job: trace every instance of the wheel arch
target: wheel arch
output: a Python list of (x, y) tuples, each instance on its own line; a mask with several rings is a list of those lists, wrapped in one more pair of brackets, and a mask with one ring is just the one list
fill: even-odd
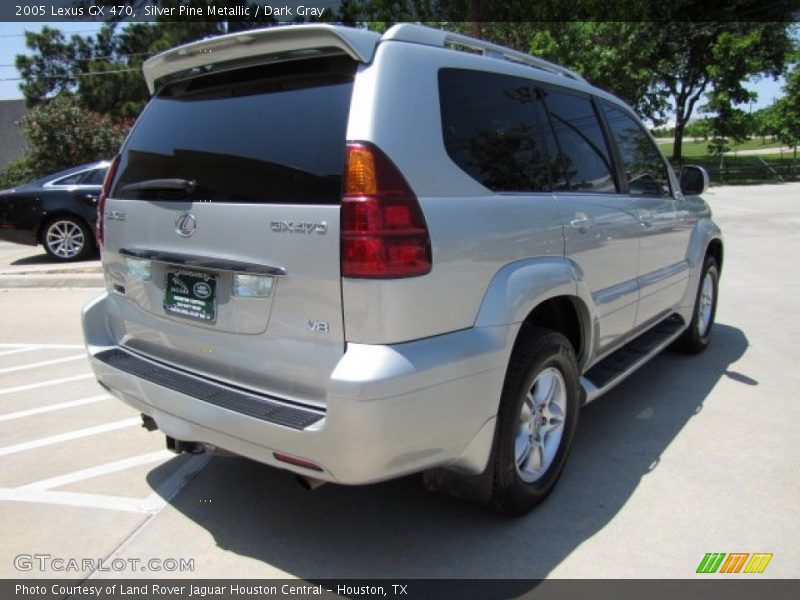
[(563, 335), (570, 341), (579, 365), (583, 363), (587, 349), (586, 340), (590, 337), (589, 330), (588, 311), (582, 301), (577, 296), (563, 295), (550, 297), (542, 301), (533, 308), (522, 322), (514, 346), (526, 336), (529, 331), (535, 328), (543, 328), (555, 331)]
[(705, 254), (713, 256), (717, 264), (719, 274), (721, 274), (723, 263), (724, 249), (722, 241), (720, 238), (714, 238), (709, 241)]
[(710, 218), (705, 218), (698, 221), (692, 233), (687, 251), (687, 260), (691, 268), (691, 274), (683, 297), (677, 307), (678, 313), (688, 323), (691, 319), (695, 304), (697, 289), (700, 282), (700, 276), (706, 256), (711, 254), (717, 262), (719, 273), (721, 273), (724, 252), (722, 234), (720, 229)]
[(484, 297), (475, 325), (484, 326), (515, 324), (520, 325), (514, 340), (514, 347), (528, 329), (535, 326), (551, 329), (564, 335), (571, 342), (580, 366), (587, 363), (591, 352), (594, 320), (590, 293), (579, 266), (563, 256), (521, 260), (507, 265), (495, 275)]

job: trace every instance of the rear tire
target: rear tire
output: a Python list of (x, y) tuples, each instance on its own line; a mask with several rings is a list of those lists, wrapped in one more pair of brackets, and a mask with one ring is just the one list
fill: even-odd
[(86, 259), (95, 252), (94, 236), (91, 229), (82, 219), (68, 215), (61, 215), (52, 218), (46, 222), (41, 235), (41, 242), (48, 255), (61, 262), (68, 262)]
[(494, 453), (494, 474), (491, 501), (493, 507), (503, 513), (518, 515), (526, 514), (546, 498), (558, 480), (567, 459), (577, 425), (579, 409), (579, 377), (574, 351), (570, 343), (563, 335), (547, 329), (532, 327), (526, 331), (512, 354), (500, 403)]
[(678, 350), (690, 354), (696, 354), (703, 351), (709, 344), (714, 323), (718, 293), (719, 273), (718, 266), (713, 256), (707, 254), (705, 258), (696, 295), (696, 299), (691, 321), (688, 327), (676, 341), (674, 346)]

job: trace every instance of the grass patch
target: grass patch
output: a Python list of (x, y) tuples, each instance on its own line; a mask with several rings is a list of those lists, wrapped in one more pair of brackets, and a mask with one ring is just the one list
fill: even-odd
[(677, 173), (680, 169), (680, 164), (688, 164), (702, 166), (707, 170), (713, 184), (732, 184), (773, 183), (782, 181), (796, 181), (800, 172), (800, 160), (796, 163), (791, 159), (791, 155), (773, 155), (725, 156), (721, 164), (719, 156), (685, 156), (679, 165), (676, 161), (671, 161)]
[[(737, 151), (763, 149), (778, 149), (782, 146), (778, 141), (769, 140), (764, 145), (760, 138), (745, 141), (741, 144), (731, 146), (731, 152)], [(698, 140), (700, 141), (684, 141), (682, 147), (682, 153), (683, 157), (708, 156), (708, 141)], [(659, 147), (666, 156), (671, 156), (673, 149), (673, 141), (667, 142), (659, 142)]]

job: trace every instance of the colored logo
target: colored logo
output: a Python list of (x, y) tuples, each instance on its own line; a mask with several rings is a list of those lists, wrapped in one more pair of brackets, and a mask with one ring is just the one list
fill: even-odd
[(212, 290), (208, 283), (203, 282), (199, 282), (194, 284), (193, 288), (194, 294), (198, 299), (204, 300), (210, 297), (212, 293)]
[(773, 553), (706, 553), (696, 570), (697, 573), (708, 574), (718, 573), (733, 574), (743, 573), (754, 574), (759, 574), (764, 572), (773, 556)]

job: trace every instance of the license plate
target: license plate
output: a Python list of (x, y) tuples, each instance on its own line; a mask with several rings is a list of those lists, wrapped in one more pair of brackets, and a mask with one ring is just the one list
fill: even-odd
[(183, 270), (167, 270), (164, 303), (165, 312), (212, 323), (216, 317), (216, 298), (217, 276), (199, 272)]

